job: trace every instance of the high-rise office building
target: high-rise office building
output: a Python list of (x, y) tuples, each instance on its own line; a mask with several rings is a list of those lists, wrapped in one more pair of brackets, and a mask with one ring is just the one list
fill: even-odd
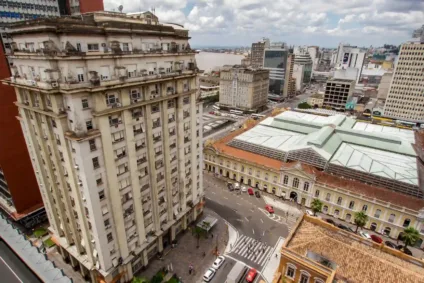
[(303, 66), (302, 70), (303, 70), (304, 74), (303, 75), (303, 79), (301, 83), (306, 84), (310, 84), (312, 75), (313, 63), (313, 61), (308, 51), (308, 49), (304, 48), (296, 48), (295, 51), (295, 55), (294, 64), (298, 66)]
[(194, 51), (190, 49), (188, 30), (178, 25), (160, 23), (154, 14), (147, 12), (128, 16), (122, 13), (98, 12), (75, 17), (67, 17), (15, 23), (9, 27), (14, 43), (12, 47), (14, 60), (13, 77), (2, 82), (15, 87), (19, 116), (49, 220), (52, 238), (56, 243), (62, 256), (94, 282), (126, 282), (158, 252), (162, 252), (189, 223), (195, 220), (203, 208), (202, 174), (199, 169), (202, 158), (202, 109), (197, 101), (197, 70)]
[(254, 68), (262, 68), (264, 63), (264, 50), (269, 47), (270, 43), (269, 39), (264, 38), (262, 41), (256, 43), (252, 43), (251, 52), (251, 66)]
[(424, 123), (424, 84), (422, 83), (423, 75), (424, 47), (424, 37), (418, 37), (418, 31), (414, 31), (415, 40), (402, 44), (399, 54), (397, 63), (395, 68), (384, 108), (384, 116), (414, 122)]
[[(0, 93), (2, 97), (2, 102), (0, 106), (0, 126), (2, 133), (0, 139), (0, 165), (1, 169), (0, 178), (0, 207), (14, 220), (29, 228), (39, 223), (45, 221), (46, 217), (42, 200), (25, 143), (25, 140), (19, 122), (16, 118), (18, 114), (17, 108), (14, 104), (16, 97), (15, 91), (12, 87), (0, 84)], [(25, 1), (9, 0), (0, 2), (0, 80), (12, 76), (9, 68), (14, 62), (6, 58), (6, 55), (10, 55), (12, 51), (12, 40), (10, 35), (6, 31), (5, 27), (7, 24), (27, 19), (33, 19), (43, 17), (52, 17), (59, 16), (59, 10), (58, 1), (46, 0), (31, 0)]]
[(352, 46), (340, 43), (336, 52), (333, 54), (331, 62), (332, 65), (337, 68), (357, 68), (358, 70), (357, 76), (356, 83), (358, 83), (361, 75), (365, 59), (366, 51), (362, 50), (356, 46)]
[(254, 111), (261, 110), (265, 107), (267, 103), (269, 80), (269, 71), (262, 69), (252, 69), (239, 66), (235, 66), (228, 69), (222, 69), (220, 73), (220, 83), (219, 104), (225, 107), (242, 110), (243, 111)]
[(313, 62), (313, 70), (315, 70), (317, 65), (318, 65), (319, 57), (319, 47), (317, 46), (308, 46), (307, 50)]
[(333, 78), (328, 80), (326, 84), (323, 106), (327, 106), (337, 110), (344, 110), (348, 99), (352, 96), (355, 85), (355, 80)]
[(287, 79), (286, 74), (288, 59), (289, 51), (285, 48), (284, 44), (274, 44), (264, 50), (264, 61), (263, 68), (270, 71), (269, 92), (272, 96), (283, 99), (283, 98), (287, 97), (287, 92), (285, 92), (285, 87), (287, 90), (286, 79)]

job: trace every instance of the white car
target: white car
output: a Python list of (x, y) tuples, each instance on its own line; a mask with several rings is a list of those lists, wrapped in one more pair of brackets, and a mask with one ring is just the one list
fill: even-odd
[(361, 236), (366, 239), (371, 239), (371, 237), (368, 233), (361, 231), (359, 232), (360, 236)]
[(242, 186), (241, 191), (242, 192), (247, 192), (247, 187), (246, 186)]
[(216, 272), (216, 269), (215, 269), (211, 267), (212, 268), (208, 268), (208, 269), (203, 276), (203, 280), (206, 282), (212, 281), (211, 280), (214, 276)]
[(217, 268), (218, 270), (223, 263), (224, 263), (225, 259), (225, 257), (223, 256), (219, 256), (214, 262), (212, 266), (213, 266), (213, 268), (217, 270)]
[(310, 216), (314, 216), (314, 213), (312, 211), (308, 210), (307, 209), (305, 213), (309, 215)]

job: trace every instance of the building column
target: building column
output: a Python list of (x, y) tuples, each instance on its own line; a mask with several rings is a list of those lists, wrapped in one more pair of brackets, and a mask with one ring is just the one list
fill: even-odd
[(182, 229), (185, 230), (187, 229), (187, 214), (186, 214), (184, 215), (183, 216), (181, 222), (182, 220)]
[(173, 240), (174, 242), (176, 235), (176, 225), (172, 225), (174, 226), (171, 226), (170, 233), (170, 235), (171, 245)]
[(142, 255), (142, 261), (144, 266), (147, 266), (149, 261), (148, 258), (147, 253), (147, 249), (144, 249), (142, 252), (141, 257)]
[(163, 235), (159, 236), (157, 240), (158, 242), (158, 251), (161, 252), (163, 251)]

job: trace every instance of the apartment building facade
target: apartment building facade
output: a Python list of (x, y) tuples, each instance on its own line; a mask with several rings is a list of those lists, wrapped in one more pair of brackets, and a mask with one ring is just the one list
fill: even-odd
[(10, 30), (13, 40), (13, 55), (14, 65), (11, 78), (2, 82), (15, 87), (19, 117), (50, 223), (50, 231), (63, 257), (79, 268), (84, 276), (93, 282), (128, 282), (141, 267), (148, 265), (150, 259), (173, 241), (178, 233), (186, 228), (202, 212), (203, 204), (202, 176), (198, 170), (202, 159), (201, 124), (202, 109), (197, 102), (198, 91), (197, 72), (194, 55), (188, 44), (188, 31), (181, 26), (161, 24), (156, 16), (149, 12), (128, 16), (121, 13), (99, 12), (73, 17), (35, 20), (11, 25)]
[(384, 116), (392, 118), (414, 122), (424, 122), (424, 86), (422, 82), (424, 63), (424, 40), (420, 41), (409, 42), (402, 45), (399, 55), (398, 61), (396, 65), (390, 85), (384, 109)]
[(251, 66), (254, 68), (262, 68), (264, 65), (264, 52), (265, 48), (268, 48), (270, 44), (269, 39), (264, 39), (261, 41), (256, 43), (252, 43), (251, 52)]
[(252, 69), (239, 66), (234, 66), (232, 68), (221, 70), (220, 77), (220, 87), (219, 104), (225, 107), (242, 110), (243, 111), (256, 111), (261, 109), (267, 104), (267, 100), (269, 83), (269, 71), (261, 69)]
[(333, 78), (327, 81), (326, 86), (323, 105), (325, 107), (330, 107), (334, 109), (345, 109), (346, 103), (348, 100), (348, 98), (352, 96), (355, 85), (355, 80), (343, 79)]

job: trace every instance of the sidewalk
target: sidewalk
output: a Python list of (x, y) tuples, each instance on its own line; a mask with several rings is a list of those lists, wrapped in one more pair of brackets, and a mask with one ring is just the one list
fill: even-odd
[(238, 232), (230, 223), (226, 222), (227, 226), (228, 224), (229, 238), (228, 243), (225, 250), (225, 253), (230, 253), (235, 245), (239, 236)]
[(262, 196), (265, 202), (273, 207), (281, 210), (285, 213), (287, 213), (287, 211), (290, 215), (297, 216), (297, 217), (303, 214), (303, 212), (299, 209), (290, 204), (274, 198), (267, 196), (264, 194), (262, 194)]
[[(196, 249), (197, 239), (191, 233), (190, 227), (184, 232), (177, 237), (177, 246), (173, 249), (164, 250), (164, 256), (162, 260), (160, 260), (155, 257), (150, 261), (146, 269), (136, 274), (137, 277), (144, 277), (150, 280), (162, 267), (168, 267), (171, 269), (170, 274), (177, 274), (177, 276), (181, 278), (184, 283), (189, 283), (202, 282), (202, 277), (207, 268), (211, 266), (216, 257), (214, 253), (216, 245), (218, 245), (218, 253), (223, 255), (226, 248), (226, 244), (229, 240), (229, 232), (224, 219), (206, 207), (205, 207), (203, 215), (199, 220), (201, 220), (205, 215), (210, 215), (218, 219), (218, 221), (210, 232), (208, 238), (200, 238), (200, 248)], [(194, 267), (194, 274), (189, 275), (189, 266), (191, 263)], [(206, 256), (203, 256), (203, 252), (205, 252)]]
[[(265, 280), (267, 282), (272, 282), (273, 280), (274, 275), (277, 269), (280, 262), (281, 253), (280, 252), (282, 246), (285, 240), (284, 238), (280, 237), (280, 238), (276, 244), (272, 254), (271, 255), (268, 262), (264, 267), (262, 270), (262, 276)], [(276, 255), (278, 256), (276, 258), (275, 254)]]

